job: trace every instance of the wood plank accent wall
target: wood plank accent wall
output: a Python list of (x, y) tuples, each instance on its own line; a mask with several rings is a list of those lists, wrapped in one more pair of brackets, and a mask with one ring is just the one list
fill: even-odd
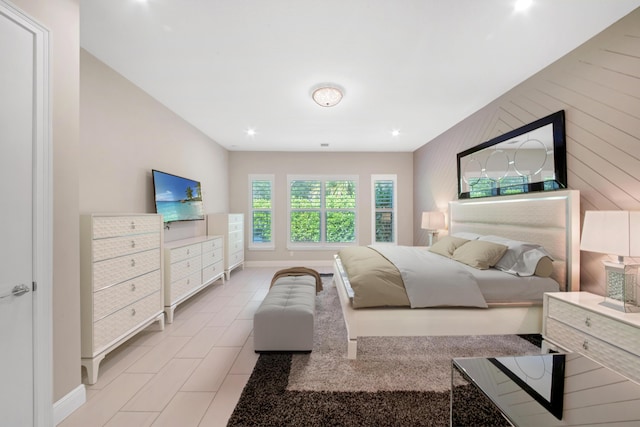
[[(438, 209), (445, 210), (448, 202), (457, 198), (457, 180), (456, 157), (457, 153), (564, 108), (566, 115), (568, 186), (581, 191), (581, 216), (587, 210), (640, 210), (640, 7), (596, 36), (414, 152), (414, 245), (424, 244), (426, 238), (419, 224), (422, 211)], [(604, 271), (600, 261), (606, 257), (593, 253), (581, 252), (581, 274), (582, 290), (604, 294)]]

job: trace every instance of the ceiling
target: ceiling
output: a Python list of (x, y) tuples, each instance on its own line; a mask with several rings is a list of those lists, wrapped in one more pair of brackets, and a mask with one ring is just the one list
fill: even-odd
[[(513, 0), (108, 0), (80, 0), (80, 36), (81, 46), (228, 150), (237, 151), (413, 151), (640, 6), (640, 0), (534, 0), (530, 8), (516, 13)], [(344, 89), (344, 98), (336, 107), (320, 107), (311, 100), (311, 91), (321, 83), (335, 83)]]

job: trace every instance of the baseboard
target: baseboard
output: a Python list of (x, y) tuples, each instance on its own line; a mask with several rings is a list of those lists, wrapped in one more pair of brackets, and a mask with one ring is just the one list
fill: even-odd
[(288, 261), (279, 260), (277, 261), (245, 261), (245, 267), (277, 267), (286, 268), (302, 266), (307, 267), (332, 267), (333, 263), (331, 260), (312, 260), (306, 261), (302, 260)]
[(59, 400), (54, 403), (53, 408), (53, 417), (54, 425), (57, 425), (86, 402), (86, 390), (84, 384), (81, 384)]

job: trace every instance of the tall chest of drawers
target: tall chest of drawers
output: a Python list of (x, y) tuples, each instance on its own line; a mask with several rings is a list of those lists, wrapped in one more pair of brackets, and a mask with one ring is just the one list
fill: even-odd
[(586, 292), (556, 292), (544, 294), (543, 336), (545, 347), (580, 353), (623, 375), (640, 384), (640, 313), (626, 313), (601, 305), (604, 297)]
[(208, 235), (222, 235), (224, 239), (225, 252), (224, 257), (224, 265), (226, 278), (229, 279), (231, 271), (238, 267), (244, 267), (244, 214), (240, 213), (220, 213), (216, 214), (208, 214)]
[(158, 321), (160, 328), (164, 328), (162, 280), (162, 255), (163, 223), (160, 214), (92, 214), (81, 216), (81, 360), (87, 371), (87, 383), (93, 384), (97, 381), (99, 364), (109, 352), (152, 323)]
[(180, 240), (166, 243), (164, 249), (165, 255), (165, 311), (168, 323), (172, 323), (176, 306), (218, 279), (224, 277), (223, 252), (223, 238), (219, 236), (203, 236)]

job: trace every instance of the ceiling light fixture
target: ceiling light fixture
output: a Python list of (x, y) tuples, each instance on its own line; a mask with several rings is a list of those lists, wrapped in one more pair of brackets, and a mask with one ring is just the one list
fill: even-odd
[(256, 132), (255, 129), (250, 128), (246, 130), (247, 135), (251, 137), (255, 136)]
[(400, 132), (400, 131), (396, 129), (391, 132), (391, 133), (393, 137), (395, 137), (399, 136)]
[(334, 85), (324, 85), (313, 90), (312, 95), (313, 100), (319, 105), (323, 107), (331, 107), (336, 105), (342, 100), (343, 96), (343, 91), (339, 88)]

